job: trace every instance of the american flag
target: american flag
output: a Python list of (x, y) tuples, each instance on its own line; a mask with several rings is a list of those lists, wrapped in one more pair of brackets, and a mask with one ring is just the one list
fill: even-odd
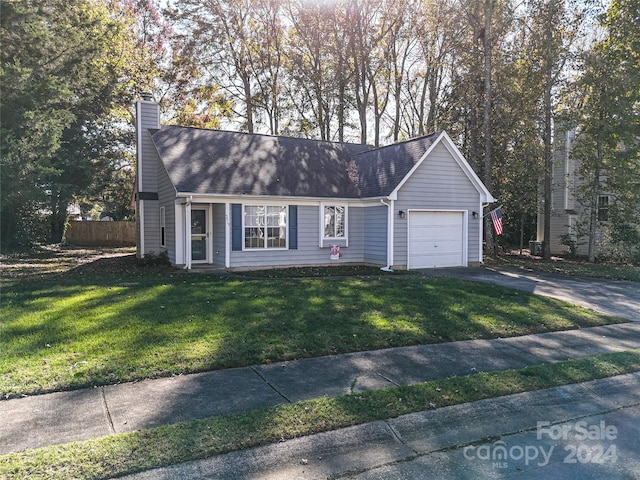
[(501, 206), (490, 212), (490, 214), (494, 230), (497, 236), (503, 233), (502, 220), (502, 208)]

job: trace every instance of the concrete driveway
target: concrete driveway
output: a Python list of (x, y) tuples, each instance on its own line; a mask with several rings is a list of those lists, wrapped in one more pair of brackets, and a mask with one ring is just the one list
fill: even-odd
[(452, 268), (420, 270), (427, 276), (444, 276), (499, 285), (526, 291), (540, 295), (554, 298), (612, 315), (623, 317), (636, 322), (640, 322), (640, 283), (635, 282), (577, 277), (513, 268), (495, 268), (480, 267), (476, 268)]

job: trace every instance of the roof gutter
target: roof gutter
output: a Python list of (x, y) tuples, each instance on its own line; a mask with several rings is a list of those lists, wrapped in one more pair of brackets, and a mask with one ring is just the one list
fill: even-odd
[(380, 198), (380, 202), (388, 208), (387, 227), (387, 265), (381, 268), (382, 271), (389, 272), (394, 272), (391, 268), (393, 264), (394, 236), (393, 234), (394, 230), (394, 200), (389, 197), (389, 203), (386, 203), (384, 198)]

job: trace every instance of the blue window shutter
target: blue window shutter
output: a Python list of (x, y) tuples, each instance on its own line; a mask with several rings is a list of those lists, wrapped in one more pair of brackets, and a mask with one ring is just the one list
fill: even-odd
[(242, 231), (242, 204), (231, 204), (231, 210), (232, 244), (232, 251), (241, 251), (242, 249), (243, 238)]
[(289, 249), (298, 249), (298, 229), (297, 206), (295, 205), (289, 205), (289, 217), (288, 221), (289, 225)]

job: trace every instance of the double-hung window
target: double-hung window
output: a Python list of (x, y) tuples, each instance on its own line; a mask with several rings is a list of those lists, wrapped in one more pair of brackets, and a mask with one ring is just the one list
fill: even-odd
[(597, 217), (598, 221), (605, 222), (609, 220), (609, 195), (602, 195), (598, 197), (597, 204)]
[(344, 239), (346, 236), (346, 206), (329, 206), (325, 205), (323, 209), (324, 210), (323, 215), (323, 237), (326, 239)]
[(244, 205), (244, 249), (251, 249), (278, 248), (287, 248), (287, 234), (288, 218), (287, 206), (259, 205)]

